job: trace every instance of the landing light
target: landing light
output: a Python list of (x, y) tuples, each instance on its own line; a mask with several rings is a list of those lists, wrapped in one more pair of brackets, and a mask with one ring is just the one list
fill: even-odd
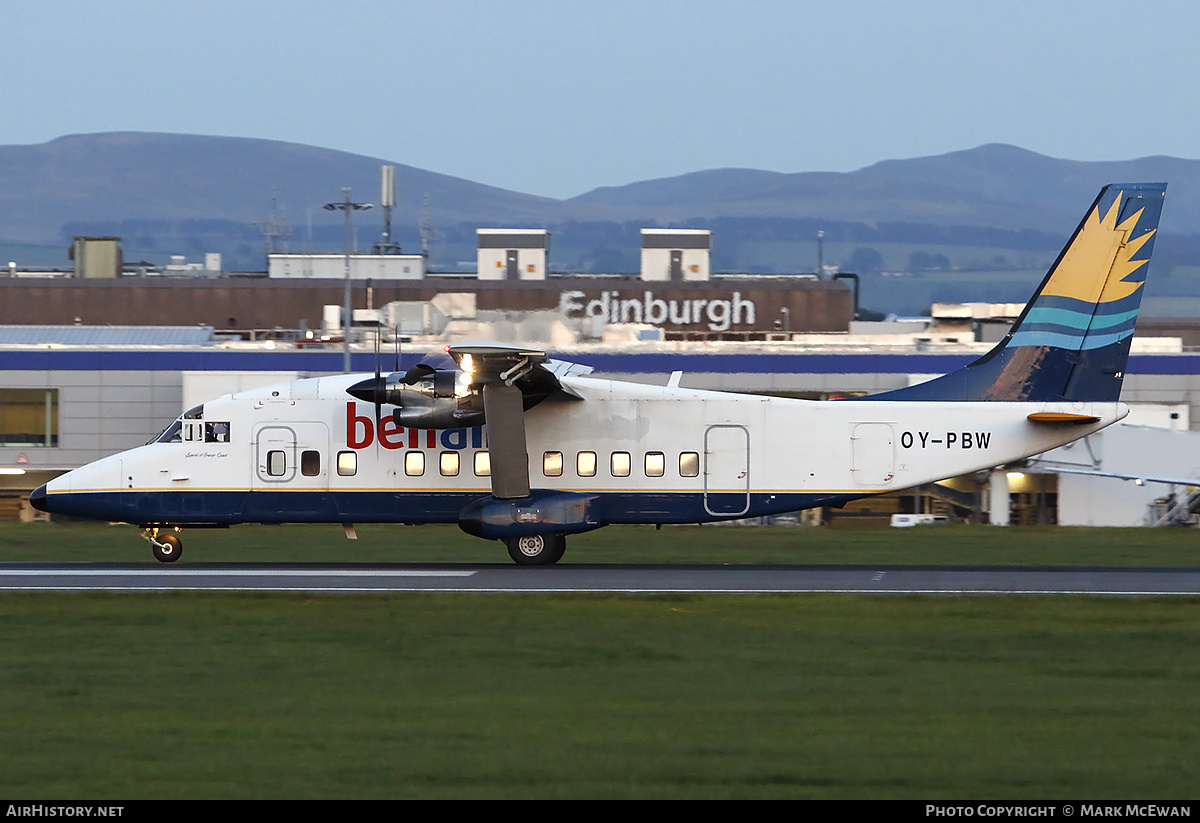
[(459, 398), (465, 397), (470, 394), (471, 375), (468, 371), (463, 371), (456, 377), (455, 396)]

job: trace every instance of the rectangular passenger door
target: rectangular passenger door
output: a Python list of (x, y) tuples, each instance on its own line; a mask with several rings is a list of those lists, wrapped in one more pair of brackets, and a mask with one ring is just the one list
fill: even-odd
[(327, 489), (330, 467), (328, 426), (319, 422), (272, 422), (261, 424), (255, 428), (252, 452), (255, 462), (253, 476), (256, 489)]
[(749, 510), (750, 467), (749, 432), (745, 427), (736, 425), (717, 425), (708, 427), (705, 434), (704, 500), (706, 512), (715, 515), (741, 515)]
[(891, 482), (895, 474), (895, 447), (893, 426), (888, 423), (860, 423), (853, 426), (852, 434), (852, 471), (855, 482), (861, 486), (882, 486)]

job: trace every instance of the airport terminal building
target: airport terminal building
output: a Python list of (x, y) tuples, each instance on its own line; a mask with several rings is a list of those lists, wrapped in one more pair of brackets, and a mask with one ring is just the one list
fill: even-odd
[[(858, 322), (857, 277), (713, 275), (707, 260), (712, 239), (705, 230), (644, 230), (641, 275), (555, 276), (546, 267), (550, 238), (543, 230), (480, 230), (476, 275), (431, 275), (419, 255), (272, 255), (267, 276), (219, 276), (216, 270), (176, 277), (119, 276), (119, 249), (81, 247), (77, 259), (101, 266), (102, 275), (0, 277), (0, 518), (19, 515), (21, 496), (56, 474), (147, 441), (185, 410), (228, 392), (343, 371), (344, 295), (349, 273), (353, 371), (372, 372), (379, 356), (385, 371), (408, 367), (453, 341), (493, 340), (535, 345), (562, 359), (594, 367), (597, 376), (662, 384), (675, 377), (682, 387), (824, 399), (857, 396), (910, 386), (967, 364), (1001, 338), (1022, 306), (936, 306), (931, 318), (885, 323)], [(1135, 409), (1128, 421), (1033, 463), (913, 490), (895, 490), (822, 515), (834, 523), (906, 512), (937, 512), (977, 521), (1125, 526), (1190, 520), (1191, 487), (1129, 482), (1073, 472), (1088, 471), (1200, 480), (1200, 350), (1200, 325), (1142, 317), (1121, 396)]]
[[(61, 472), (150, 440), (185, 409), (228, 392), (342, 371), (342, 344), (309, 345), (307, 340), (221, 341), (210, 327), (71, 327), (8, 327), (0, 331), (0, 494), (7, 498), (7, 516), (17, 516), (22, 495)], [(1186, 503), (1190, 490), (1061, 472), (1063, 468), (1200, 479), (1200, 433), (1191, 429), (1200, 412), (1200, 353), (1148, 351), (1131, 355), (1122, 398), (1134, 408), (1129, 421), (1050, 455), (1035, 466), (999, 467), (988, 476), (961, 478), (935, 488), (896, 491), (823, 514), (835, 523), (912, 511), (938, 512), (965, 519), (998, 520), (992, 491), (1007, 485), (1010, 522), (1092, 525), (1149, 525), (1187, 512), (1168, 512), (1163, 501)], [(821, 399), (864, 395), (902, 387), (957, 368), (976, 357), (981, 346), (919, 342), (904, 349), (893, 344), (872, 350), (848, 344), (849, 333), (820, 335), (830, 341), (843, 337), (845, 352), (832, 342), (819, 346), (792, 341), (699, 343), (637, 339), (637, 326), (619, 342), (596, 340), (549, 348), (553, 357), (592, 366), (600, 377), (663, 384), (677, 371), (679, 386)], [(409, 337), (402, 345), (400, 368), (405, 369), (448, 342), (441, 337)], [(368, 373), (376, 367), (375, 345), (369, 341), (354, 347), (351, 370)], [(381, 348), (385, 372), (395, 368), (394, 342), (384, 339)]]

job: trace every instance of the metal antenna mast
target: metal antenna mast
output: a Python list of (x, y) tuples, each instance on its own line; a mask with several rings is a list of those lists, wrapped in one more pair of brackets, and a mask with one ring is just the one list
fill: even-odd
[(429, 195), (426, 191), (422, 197), (422, 207), (419, 228), (421, 240), (422, 253), (425, 263), (425, 267), (428, 268), (430, 243), (432, 235), (432, 226), (429, 202)]
[(277, 189), (273, 187), (271, 195), (271, 210), (266, 223), (257, 225), (264, 237), (268, 268), (270, 255), (274, 254), (279, 248), (277, 241), (285, 240), (291, 235), (291, 229), (286, 222), (286, 213), (278, 201)]
[(372, 208), (371, 204), (352, 202), (352, 188), (342, 187), (343, 201), (324, 204), (326, 210), (340, 210), (344, 212), (345, 223), (344, 292), (343, 316), (344, 370), (348, 374), (351, 370), (350, 341), (350, 333), (352, 322), (351, 297), (351, 275), (350, 260), (353, 240), (352, 213), (357, 210), (366, 210)]
[(378, 254), (384, 255), (401, 253), (401, 247), (393, 241), (392, 230), (392, 216), (396, 201), (395, 167), (391, 165), (382, 165), (381, 195), (381, 205), (384, 211), (384, 230), (382, 240), (374, 244), (373, 250)]

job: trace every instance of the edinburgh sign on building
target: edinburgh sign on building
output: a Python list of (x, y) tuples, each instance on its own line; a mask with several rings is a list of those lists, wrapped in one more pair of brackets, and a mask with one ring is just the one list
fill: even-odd
[(720, 332), (736, 327), (754, 328), (756, 321), (756, 307), (753, 300), (744, 299), (739, 291), (733, 291), (726, 297), (668, 299), (657, 297), (652, 290), (644, 290), (634, 296), (629, 296), (629, 290), (604, 290), (590, 300), (588, 293), (582, 290), (560, 291), (559, 310), (568, 319), (583, 317), (599, 317), (610, 323), (633, 323), (657, 326), (690, 326), (701, 325), (711, 331)]

